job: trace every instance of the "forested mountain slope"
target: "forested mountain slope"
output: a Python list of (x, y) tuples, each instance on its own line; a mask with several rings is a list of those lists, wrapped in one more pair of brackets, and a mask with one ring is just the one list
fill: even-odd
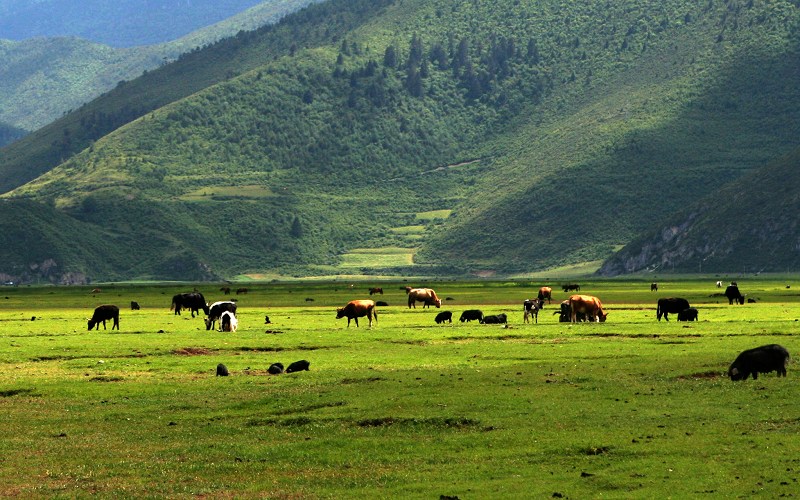
[[(795, 148), (800, 111), (797, 81), (798, 7), (790, 2), (657, 2), (393, 1), (379, 2), (332, 1), (308, 8), (271, 29), (260, 30), (197, 52), (116, 90), (103, 104), (139, 102), (130, 96), (167, 95), (144, 104), (142, 116), (91, 144), (89, 148), (14, 192), (7, 198), (36, 200), (88, 227), (79, 240), (98, 233), (113, 243), (103, 262), (113, 273), (51, 245), (52, 260), (64, 270), (79, 269), (92, 278), (156, 277), (193, 279), (268, 271), (291, 274), (337, 272), (342, 254), (355, 249), (407, 248), (416, 255), (414, 265), (379, 272), (454, 274), (478, 272), (519, 273), (556, 265), (603, 258), (657, 222), (727, 182)], [(71, 131), (86, 141), (87, 123), (73, 120)], [(7, 275), (31, 265), (20, 261)]]
[[(152, 9), (140, 2), (102, 2), (104, 14), (119, 16), (112, 22), (106, 22), (106, 17), (89, 15), (93, 6), (72, 2), (29, 2), (24, 5), (16, 0), (0, 6), (0, 37), (10, 36), (15, 33), (4, 28), (1, 21), (23, 24), (37, 21), (68, 24), (59, 31), (59, 25), (48, 28), (61, 36), (37, 37), (18, 41), (0, 40), (0, 121), (28, 131), (36, 130), (111, 89), (119, 82), (133, 79), (189, 51), (231, 36), (242, 30), (250, 30), (275, 22), (288, 13), (295, 11), (316, 0), (269, 0), (213, 25), (196, 24), (217, 18), (222, 13), (237, 13), (227, 1), (212, 17), (210, 3), (190, 6), (207, 12), (200, 19), (188, 15), (167, 14), (169, 5), (161, 5), (159, 9)], [(66, 9), (98, 29), (110, 30), (110, 34), (121, 35), (111, 27), (123, 22), (144, 37), (151, 30), (164, 43), (120, 49), (104, 44), (93, 39), (62, 36), (74, 28), (69, 15), (57, 16), (58, 9)], [(188, 23), (198, 29), (181, 37), (167, 38), (169, 31), (159, 31), (159, 23), (147, 24), (151, 12), (180, 23)], [(249, 0), (240, 4), (241, 9), (256, 2)]]
[(698, 272), (720, 270), (745, 273), (784, 272), (797, 269), (800, 264), (800, 222), (797, 217), (800, 205), (800, 149), (786, 156), (752, 172), (718, 190), (680, 213), (672, 216), (654, 231), (634, 240), (601, 267), (599, 274), (610, 276), (635, 272)]

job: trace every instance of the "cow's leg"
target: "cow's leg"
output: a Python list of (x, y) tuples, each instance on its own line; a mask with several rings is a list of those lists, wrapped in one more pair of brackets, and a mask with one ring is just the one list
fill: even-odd
[(358, 317), (354, 317), (356, 318), (353, 318), (355, 322), (357, 328), (359, 326), (358, 321)]

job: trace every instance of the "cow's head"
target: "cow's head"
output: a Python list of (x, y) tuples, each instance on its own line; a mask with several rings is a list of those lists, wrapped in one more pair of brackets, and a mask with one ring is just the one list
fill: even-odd
[(438, 299), (435, 299), (434, 303), (437, 308), (440, 308), (442, 303), (442, 300), (437, 298)]
[(605, 322), (608, 315), (609, 314), (601, 311), (599, 312), (598, 313), (599, 321), (601, 322)]
[(206, 329), (209, 330), (210, 330), (213, 323), (212, 319), (209, 317), (207, 317), (203, 320), (205, 321)]
[(345, 308), (343, 307), (339, 307), (338, 306), (337, 311), (336, 320), (345, 316)]

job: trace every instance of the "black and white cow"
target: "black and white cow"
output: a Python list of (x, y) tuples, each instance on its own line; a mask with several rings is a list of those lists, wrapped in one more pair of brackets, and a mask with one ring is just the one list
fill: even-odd
[(235, 316), (237, 308), (236, 302), (230, 301), (219, 301), (214, 303), (210, 306), (206, 306), (208, 309), (208, 315), (205, 319), (206, 329), (209, 330), (213, 329), (216, 321), (220, 319), (223, 312), (230, 312)]
[(543, 298), (538, 298), (536, 299), (527, 299), (523, 302), (523, 306), (524, 314), (523, 319), (524, 323), (529, 323), (530, 316), (533, 316), (538, 325), (538, 313), (543, 307), (544, 302)]

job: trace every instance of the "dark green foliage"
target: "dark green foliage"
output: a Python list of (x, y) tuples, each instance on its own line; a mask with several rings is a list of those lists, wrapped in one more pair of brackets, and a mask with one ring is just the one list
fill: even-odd
[(20, 128), (5, 124), (0, 123), (0, 148), (22, 137), (28, 133), (28, 132)]

